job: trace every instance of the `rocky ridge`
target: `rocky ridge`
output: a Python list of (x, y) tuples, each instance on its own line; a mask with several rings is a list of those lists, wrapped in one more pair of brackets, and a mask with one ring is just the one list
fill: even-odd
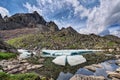
[(37, 11), (32, 12), (34, 13), (18, 13), (9, 17), (5, 16), (3, 19), (1, 15), (0, 18), (0, 30), (10, 30), (24, 28), (40, 28), (40, 31), (58, 31), (59, 29), (57, 25), (53, 22), (52, 21), (48, 22), (46, 22), (44, 18), (40, 15), (39, 15)]

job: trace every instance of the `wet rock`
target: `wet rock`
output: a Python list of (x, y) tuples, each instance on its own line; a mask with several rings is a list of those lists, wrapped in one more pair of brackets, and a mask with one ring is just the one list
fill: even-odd
[(115, 55), (115, 58), (119, 59), (120, 57), (120, 55)]
[(105, 78), (101, 76), (88, 76), (77, 74), (73, 76), (70, 80), (105, 80)]
[(102, 65), (100, 64), (92, 64), (92, 66), (98, 68), (102, 68)]
[(116, 64), (120, 66), (120, 59), (119, 59), (115, 61)]
[(89, 76), (90, 75), (94, 75), (94, 72), (87, 70), (89, 69), (79, 68), (81, 69), (77, 70), (76, 74), (81, 74)]
[(116, 72), (120, 73), (120, 67), (116, 69)]
[(89, 66), (85, 66), (84, 68), (94, 72), (96, 71), (96, 67), (95, 67), (91, 65)]
[(111, 72), (107, 71), (108, 75), (109, 78), (113, 78), (114, 77), (120, 79), (120, 73), (115, 72)]

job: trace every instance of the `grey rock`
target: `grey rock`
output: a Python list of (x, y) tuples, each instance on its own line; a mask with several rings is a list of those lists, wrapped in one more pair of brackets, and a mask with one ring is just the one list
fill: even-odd
[(89, 66), (85, 66), (84, 68), (94, 72), (96, 71), (96, 67), (95, 67), (91, 65)]
[(50, 31), (52, 32), (59, 31), (59, 30), (58, 26), (53, 22), (51, 21), (47, 23), (47, 27), (48, 26)]
[(105, 78), (101, 76), (88, 76), (77, 74), (73, 76), (70, 80), (105, 80)]
[(115, 77), (116, 78), (120, 79), (120, 73), (114, 72), (106, 72), (108, 73), (108, 77), (111, 78)]

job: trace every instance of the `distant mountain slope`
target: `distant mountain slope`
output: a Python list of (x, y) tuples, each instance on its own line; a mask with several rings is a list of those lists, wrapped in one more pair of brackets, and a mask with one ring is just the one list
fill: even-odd
[(110, 35), (105, 36), (103, 37), (105, 38), (118, 43), (119, 45), (120, 43), (120, 38), (116, 36)]
[(73, 28), (69, 27), (68, 28), (64, 28), (59, 31), (55, 32), (51, 32), (39, 33), (28, 35), (21, 37), (9, 40), (8, 39), (8, 43), (18, 48), (22, 48), (33, 49), (37, 47), (38, 48), (43, 49), (41, 48), (54, 49), (87, 49), (85, 48), (90, 49), (100, 49), (105, 48), (103, 49), (110, 48), (120, 48), (120, 44), (117, 43), (117, 42), (109, 40), (109, 39), (92, 34), (90, 35), (85, 35), (77, 33)]
[(29, 34), (33, 34), (39, 32), (38, 29), (39, 28), (21, 28), (23, 29), (19, 29), (7, 30), (0, 30), (0, 35), (3, 40), (7, 40), (18, 37)]

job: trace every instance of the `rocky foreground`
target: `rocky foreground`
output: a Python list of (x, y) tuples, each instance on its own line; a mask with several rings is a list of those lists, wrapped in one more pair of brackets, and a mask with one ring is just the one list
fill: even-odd
[[(120, 80), (120, 55), (115, 55), (115, 60), (110, 60), (97, 64), (87, 65), (82, 68), (78, 69), (77, 71), (74, 75), (70, 73), (64, 74), (66, 73), (60, 73), (58, 79), (56, 80), (109, 80), (107, 79), (114, 80)], [(26, 59), (22, 59), (16, 58), (18, 59), (2, 60), (0, 61), (1, 71), (12, 74), (23, 73), (27, 73), (35, 70), (39, 70), (39, 69), (44, 67), (43, 62), (44, 64), (44, 58), (41, 58), (37, 61), (39, 61), (39, 64), (35, 64), (31, 63)], [(41, 76), (41, 74), (38, 75)]]
[(25, 73), (29, 71), (43, 67), (42, 62), (43, 64), (44, 59), (41, 59), (39, 60), (41, 64), (34, 64), (30, 63), (26, 60), (23, 60), (13, 59), (11, 60), (4, 60), (0, 61), (0, 66), (2, 67), (2, 71), (12, 74), (21, 73)]

